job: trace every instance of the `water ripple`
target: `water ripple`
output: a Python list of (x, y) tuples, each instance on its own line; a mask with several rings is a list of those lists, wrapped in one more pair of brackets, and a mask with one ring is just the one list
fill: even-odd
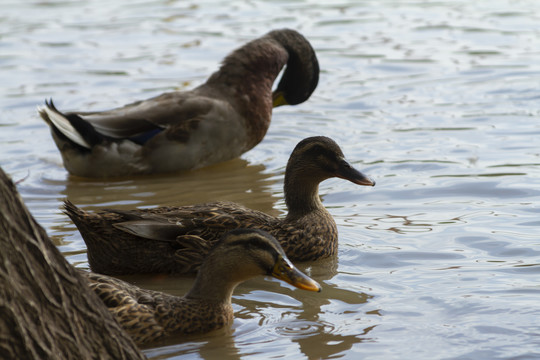
[[(28, 207), (71, 263), (87, 269), (85, 244), (74, 226), (61, 211), (62, 199), (68, 198), (88, 211), (111, 206), (125, 209), (229, 200), (275, 215), (284, 215), (283, 176), (288, 157), (295, 144), (304, 137), (324, 134), (337, 140), (349, 161), (378, 182), (374, 188), (365, 188), (336, 178), (320, 185), (321, 199), (335, 218), (340, 232), (338, 257), (299, 265), (324, 286), (320, 294), (302, 292), (277, 281), (259, 278), (238, 286), (232, 299), (236, 315), (232, 328), (195, 338), (174, 340), (144, 351), (151, 358), (228, 359), (253, 358), (486, 359), (538, 358), (538, 312), (540, 153), (538, 148), (540, 83), (538, 5), (534, 0), (452, 1), (330, 1), (300, 0), (292, 2), (247, 1), (134, 1), (130, 2), (90, 1), (6, 1), (0, 17), (0, 74), (3, 82), (0, 91), (0, 164), (14, 179)], [(230, 50), (274, 28), (296, 28), (312, 42), (322, 66), (319, 85), (311, 98), (301, 106), (275, 108), (270, 129), (262, 143), (237, 160), (188, 173), (115, 180), (89, 180), (68, 176), (46, 125), (38, 118), (35, 107), (51, 96), (60, 109), (102, 110), (176, 89), (192, 89), (207, 79)], [(164, 281), (135, 277), (136, 283), (182, 296), (192, 282), (175, 278)]]

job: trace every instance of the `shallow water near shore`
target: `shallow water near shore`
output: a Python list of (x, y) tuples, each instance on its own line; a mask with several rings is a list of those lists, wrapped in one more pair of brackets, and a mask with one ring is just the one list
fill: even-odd
[[(235, 320), (231, 328), (189, 339), (174, 339), (143, 350), (150, 359), (243, 359), (266, 358), (308, 359), (540, 359), (540, 37), (538, 29), (540, 4), (534, 1), (267, 1), (146, 1), (116, 2), (94, 0), (86, 1), (7, 1), (0, 17), (0, 164), (15, 180), (24, 202), (72, 265), (88, 269), (85, 244), (73, 224), (60, 210), (65, 197), (88, 211), (110, 206), (124, 209), (225, 200), (233, 201), (278, 216), (287, 212), (283, 200), (283, 173), (288, 156), (298, 141), (312, 135), (327, 135), (338, 141), (350, 163), (377, 181), (375, 188), (362, 187), (336, 178), (321, 183), (322, 201), (336, 219), (341, 237), (338, 258), (297, 265), (322, 284), (323, 292), (315, 294), (298, 290), (271, 278), (257, 278), (240, 285), (233, 296)], [(275, 108), (271, 127), (262, 143), (239, 159), (186, 173), (110, 180), (83, 179), (67, 175), (46, 124), (37, 116), (36, 107), (52, 96), (58, 109), (102, 110), (176, 89), (190, 89), (206, 80), (230, 50), (275, 28), (295, 28), (308, 38), (318, 54), (322, 73), (318, 87), (310, 100), (300, 106)], [(156, 276), (127, 276), (136, 285), (180, 295), (188, 291), (193, 279)]]

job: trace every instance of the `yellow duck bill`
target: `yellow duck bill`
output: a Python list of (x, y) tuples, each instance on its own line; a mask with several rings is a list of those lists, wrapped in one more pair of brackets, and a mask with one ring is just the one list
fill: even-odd
[(315, 281), (303, 273), (294, 266), (289, 260), (285, 258), (280, 256), (274, 267), (271, 275), (276, 278), (284, 281), (300, 289), (305, 290), (317, 292), (321, 292), (321, 286)]

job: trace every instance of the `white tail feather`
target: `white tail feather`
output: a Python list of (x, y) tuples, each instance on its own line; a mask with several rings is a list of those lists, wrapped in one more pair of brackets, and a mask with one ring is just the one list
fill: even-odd
[(92, 147), (71, 124), (68, 119), (61, 114), (53, 110), (46, 106), (37, 108), (40, 113), (45, 113), (48, 118), (54, 125), (59, 131), (72, 141), (81, 146), (89, 149)]

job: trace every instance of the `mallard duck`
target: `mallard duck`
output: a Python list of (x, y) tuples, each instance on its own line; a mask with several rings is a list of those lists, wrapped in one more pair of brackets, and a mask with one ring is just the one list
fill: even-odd
[[(227, 56), (218, 70), (205, 83), (188, 92), (170, 92), (142, 101), (138, 101), (122, 107), (102, 112), (75, 112), (63, 113), (56, 109), (52, 100), (39, 109), (39, 114), (50, 126), (53, 138), (62, 155), (65, 168), (72, 174), (85, 177), (109, 177), (178, 171), (197, 168), (235, 158), (257, 145), (264, 137), (271, 121), (272, 107), (288, 104), (293, 105), (301, 103), (308, 99), (318, 84), (319, 68), (317, 57), (309, 42), (298, 32), (288, 29), (273, 31), (244, 45)], [(274, 81), (285, 65), (285, 70), (275, 91), (271, 92)]]
[(311, 291), (321, 291), (320, 285), (294, 267), (275, 238), (263, 231), (255, 229), (236, 229), (225, 234), (210, 252), (202, 264), (192, 287), (184, 297), (179, 297), (152, 290), (147, 290), (108, 276), (87, 272), (82, 273), (88, 278), (90, 286), (103, 301), (120, 324), (139, 345), (161, 339), (176, 334), (201, 334), (224, 327), (233, 321), (233, 309), (231, 305), (231, 297), (235, 288), (239, 283), (259, 275), (269, 275), (282, 280), (298, 288)]
[(195, 273), (209, 250), (225, 231), (237, 228), (256, 228), (265, 230), (277, 238), (288, 257), (294, 261), (310, 261), (337, 254), (338, 233), (335, 221), (323, 205), (318, 195), (319, 183), (328, 178), (339, 177), (360, 185), (372, 186), (376, 183), (349, 165), (340, 148), (332, 139), (322, 136), (305, 138), (297, 144), (290, 157), (285, 172), (284, 191), (288, 214), (283, 218), (277, 218), (232, 202), (215, 202), (188, 206), (130, 210), (105, 210), (95, 213), (85, 212), (68, 201), (65, 202), (65, 211), (78, 228), (86, 244), (90, 267), (96, 272), (113, 275), (139, 273)]

